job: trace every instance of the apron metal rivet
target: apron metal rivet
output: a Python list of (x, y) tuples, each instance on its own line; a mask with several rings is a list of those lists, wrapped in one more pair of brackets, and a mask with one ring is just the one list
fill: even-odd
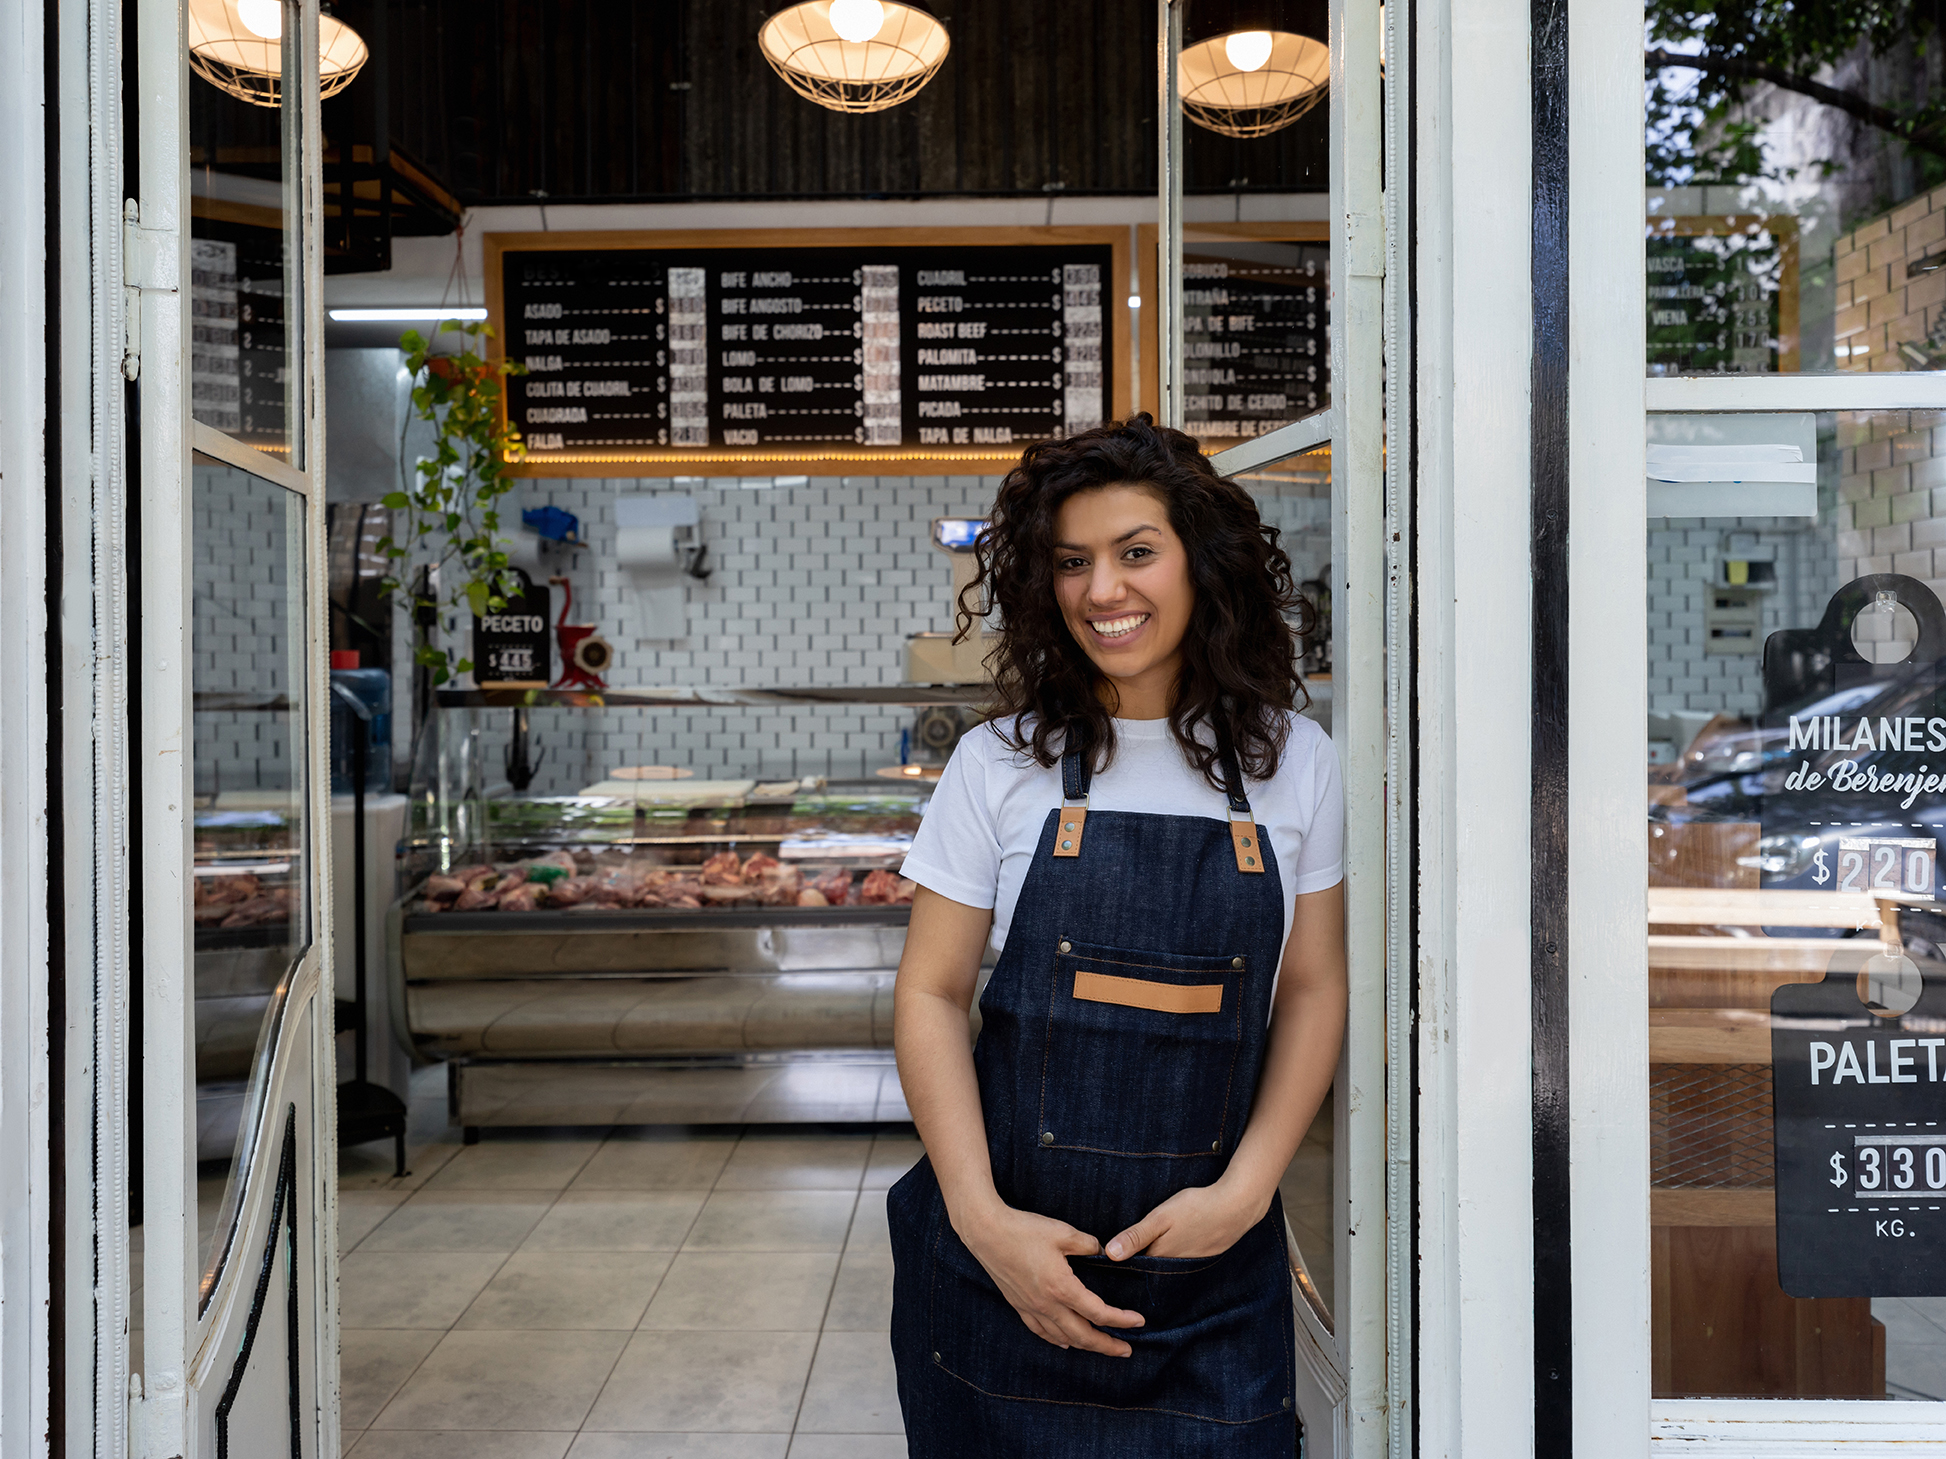
[(1249, 848), (1252, 844), (1250, 839), (1246, 837), (1241, 839), (1241, 843), (1244, 848)]
[[(943, 1360), (940, 1353), (935, 1351), (932, 1355), (934, 1363), (941, 1363)], [(1288, 1400), (1285, 1400), (1285, 1406), (1288, 1407)]]
[(1062, 845), (1062, 849), (1072, 849), (1072, 840), (1063, 840)]
[(1058, 951), (1065, 954), (1071, 952), (1071, 942), (1064, 940), (1058, 944)]
[(1040, 1139), (1042, 1146), (1051, 1146), (1054, 1142), (1054, 1134), (1050, 1131), (1044, 1131), (1041, 1135)]
[(1212, 1143), (1212, 1153), (1220, 1153), (1221, 1145), (1220, 1139)]
[(1250, 866), (1254, 866), (1256, 863), (1255, 857), (1246, 857), (1245, 860), (1246, 865)]
[(1075, 823), (1069, 822), (1064, 824), (1063, 829), (1068, 832), (1073, 832), (1075, 828)]
[(1288, 1410), (1291, 1406), (1291, 1400), (1287, 1397), (1282, 1400), (1282, 1407)]
[(1235, 957), (1232, 961), (1232, 965), (1233, 969), (1240, 970), (1244, 967), (1244, 959), (1241, 957)]

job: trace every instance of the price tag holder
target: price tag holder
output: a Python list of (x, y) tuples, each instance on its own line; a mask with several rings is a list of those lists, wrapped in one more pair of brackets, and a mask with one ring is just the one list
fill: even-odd
[(1859, 938), (1840, 948), (1822, 982), (1782, 986), (1771, 999), (1777, 1242), (1780, 1286), (1794, 1298), (1946, 1296), (1946, 989), (1875, 939)]
[(480, 687), (546, 688), (551, 679), (551, 591), (546, 584), (535, 585), (523, 569), (509, 569), (519, 578), (521, 593), (507, 598), (504, 608), (474, 618), (472, 662), (474, 682)]

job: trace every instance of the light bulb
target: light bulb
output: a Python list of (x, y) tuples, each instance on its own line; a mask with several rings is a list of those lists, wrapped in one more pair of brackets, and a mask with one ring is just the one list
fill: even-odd
[(1129, 309), (1134, 310), (1139, 310), (1143, 304), (1140, 295), (1132, 294), (1128, 297), (1127, 304)]
[(875, 38), (884, 27), (886, 16), (882, 0), (832, 0), (830, 8), (830, 20), (832, 27), (843, 40), (856, 44), (862, 44)]
[(283, 17), (281, 0), (236, 0), (238, 17), (247, 29), (261, 39), (273, 41), (281, 39)]
[(1273, 46), (1273, 36), (1268, 30), (1234, 32), (1225, 39), (1225, 54), (1232, 65), (1242, 72), (1254, 72), (1262, 68), (1269, 60)]

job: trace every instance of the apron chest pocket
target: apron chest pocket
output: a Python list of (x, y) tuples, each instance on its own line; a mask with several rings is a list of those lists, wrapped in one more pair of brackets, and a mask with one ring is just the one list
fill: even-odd
[(1226, 1120), (1233, 1101), (1250, 1095), (1233, 1087), (1241, 1040), (1242, 986), (1248, 972), (1241, 957), (1199, 957), (1088, 945), (1063, 939), (1055, 951), (1051, 975), (1038, 1141), (1042, 1147), (1141, 1157), (1223, 1156)]

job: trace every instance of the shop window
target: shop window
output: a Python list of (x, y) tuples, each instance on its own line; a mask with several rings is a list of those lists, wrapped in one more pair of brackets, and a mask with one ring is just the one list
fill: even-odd
[(1946, 135), (1937, 126), (1945, 48), (1936, 9), (1919, 5), (1883, 7), (1817, 0), (1797, 6), (1648, 7), (1646, 255), (1647, 364), (1650, 374), (1885, 372), (1946, 368)]
[[(1815, 442), (1798, 480), (1655, 483), (1648, 529), (1649, 711), (1647, 768), (1653, 1383), (1657, 1397), (1946, 1399), (1946, 1244), (1931, 1234), (1946, 1225), (1946, 940), (1938, 854), (1946, 822), (1946, 411), (1728, 417), (1780, 446), (1804, 430)], [(1724, 417), (1651, 417), (1650, 441), (1708, 433)]]

